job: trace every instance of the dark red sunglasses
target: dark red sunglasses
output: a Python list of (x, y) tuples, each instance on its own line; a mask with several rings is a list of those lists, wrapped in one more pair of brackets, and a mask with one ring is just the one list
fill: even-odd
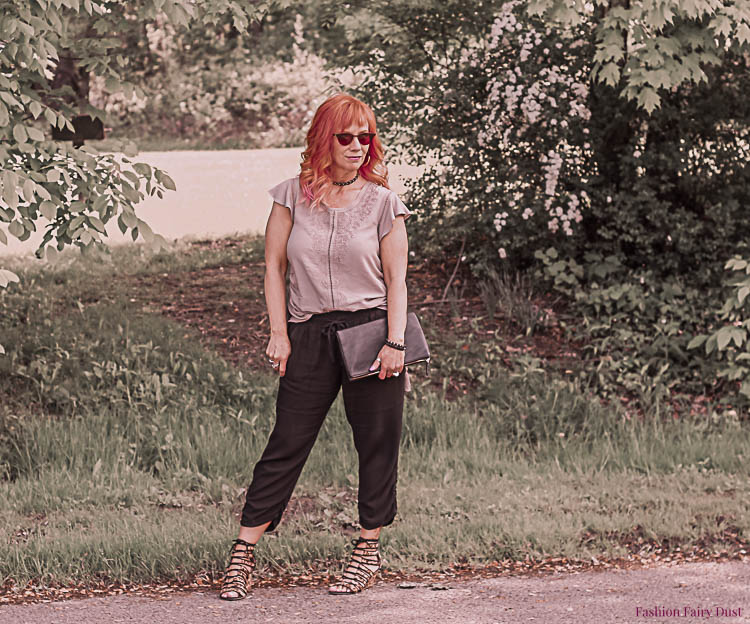
[(365, 133), (357, 135), (349, 133), (338, 133), (334, 135), (342, 146), (346, 146), (350, 144), (356, 136), (360, 145), (369, 145), (376, 133)]

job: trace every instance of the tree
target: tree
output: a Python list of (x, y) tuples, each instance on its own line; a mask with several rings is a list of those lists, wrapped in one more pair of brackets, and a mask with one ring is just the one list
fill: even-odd
[(651, 113), (659, 104), (662, 93), (684, 83), (698, 83), (707, 81), (706, 66), (719, 65), (727, 54), (740, 54), (750, 49), (750, 4), (742, 0), (671, 0), (644, 2), (629, 0), (528, 0), (527, 10), (529, 15), (543, 18), (556, 25), (571, 28), (583, 26), (593, 18), (595, 26), (596, 50), (593, 58), (592, 78), (619, 89), (624, 98), (636, 100), (639, 106)]
[[(8, 234), (25, 241), (39, 226), (46, 230), (37, 255), (53, 260), (59, 250), (70, 244), (85, 249), (102, 245), (106, 223), (115, 218), (121, 231), (158, 246), (164, 242), (137, 216), (135, 206), (146, 195), (161, 195), (175, 186), (169, 175), (144, 163), (134, 163), (135, 145), (126, 141), (121, 145), (122, 155), (102, 153), (88, 146), (75, 147), (70, 143), (50, 139), (52, 129), (74, 131), (73, 121), (76, 116), (105, 117), (88, 102), (89, 76), (103, 77), (108, 92), (139, 93), (140, 86), (130, 78), (149, 65), (148, 46), (139, 45), (147, 24), (171, 25), (175, 28), (208, 30), (227, 19), (240, 36), (273, 3), (269, 0), (242, 2), (223, 0), (0, 0), (0, 185), (0, 242), (6, 244)], [(13, 273), (0, 269), (0, 289), (18, 279)]]

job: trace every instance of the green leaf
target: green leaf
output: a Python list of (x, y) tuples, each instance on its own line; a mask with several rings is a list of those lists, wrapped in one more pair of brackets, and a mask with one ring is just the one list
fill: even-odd
[(613, 61), (602, 66), (597, 76), (597, 80), (613, 87), (617, 85), (620, 79), (620, 67)]
[(704, 344), (707, 339), (707, 335), (697, 335), (688, 343), (687, 348), (689, 350), (697, 348)]
[(74, 218), (68, 225), (68, 231), (71, 233), (78, 229), (83, 223), (86, 217), (79, 215)]
[(36, 141), (44, 141), (45, 137), (43, 132), (37, 128), (33, 127), (27, 127), (26, 130), (28, 135), (31, 140)]
[(43, 108), (41, 104), (37, 101), (33, 101), (29, 106), (29, 109), (35, 120), (39, 117), (42, 112)]
[(13, 210), (17, 209), (18, 205), (18, 195), (15, 185), (10, 185), (4, 180), (3, 193), (2, 197), (6, 204)]
[(139, 219), (138, 222), (138, 229), (145, 242), (149, 243), (154, 239), (154, 234), (150, 226), (145, 222)]
[(737, 296), (739, 304), (742, 304), (750, 292), (750, 287), (746, 286), (742, 286), (739, 290)]
[(138, 223), (138, 219), (132, 211), (127, 210), (122, 212), (121, 217), (122, 221), (128, 228), (132, 228), (137, 227)]
[(23, 226), (20, 221), (14, 220), (8, 226), (8, 232), (15, 237), (20, 239), (26, 232)]
[(93, 207), (94, 210), (102, 216), (106, 210), (109, 200), (109, 195), (103, 194), (98, 196), (94, 202)]
[(1, 228), (0, 231), (0, 243), (7, 245), (8, 243), (7, 235), (5, 233)]
[(749, 265), (746, 260), (738, 258), (733, 258), (727, 261), (724, 268), (728, 270), (742, 270)]
[(104, 223), (98, 218), (94, 216), (88, 216), (88, 221), (91, 226), (95, 229), (101, 233), (106, 235), (106, 231)]
[(705, 345), (705, 349), (706, 355), (710, 355), (716, 348), (717, 344), (717, 338), (715, 332), (706, 340)]
[(23, 195), (27, 202), (33, 202), (35, 198), (35, 193), (34, 191), (36, 186), (32, 180), (27, 178), (23, 185)]
[(732, 327), (725, 327), (716, 332), (716, 336), (717, 346), (719, 351), (724, 351), (728, 345), (732, 338)]
[(127, 170), (123, 171), (123, 175), (132, 183), (134, 188), (138, 189), (140, 185), (140, 179), (135, 172)]
[(47, 219), (53, 221), (56, 217), (57, 213), (57, 209), (54, 203), (50, 201), (43, 201), (40, 206), (40, 210), (43, 216)]
[(145, 163), (134, 163), (133, 168), (137, 173), (144, 177), (149, 178), (151, 177), (151, 173), (152, 171), (151, 166)]
[(161, 181), (163, 185), (167, 190), (176, 191), (176, 185), (172, 178), (166, 173), (162, 172), (161, 176), (162, 180)]
[(8, 270), (0, 269), (0, 287), (7, 287), (8, 284), (12, 282), (18, 283), (20, 280), (16, 274)]
[(26, 142), (28, 138), (28, 135), (25, 126), (22, 124), (16, 124), (13, 129), (13, 136), (17, 143), (22, 144)]
[(649, 113), (653, 112), (660, 104), (660, 98), (654, 89), (648, 87), (644, 87), (639, 92), (636, 98), (638, 105)]

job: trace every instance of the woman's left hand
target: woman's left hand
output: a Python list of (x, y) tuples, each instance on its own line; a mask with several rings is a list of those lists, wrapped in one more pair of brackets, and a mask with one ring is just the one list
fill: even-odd
[(401, 374), (404, 369), (404, 362), (405, 352), (395, 349), (386, 345), (384, 345), (378, 354), (377, 358), (371, 365), (370, 370), (373, 371), (380, 367), (380, 371), (378, 378), (382, 380), (392, 376), (396, 373)]

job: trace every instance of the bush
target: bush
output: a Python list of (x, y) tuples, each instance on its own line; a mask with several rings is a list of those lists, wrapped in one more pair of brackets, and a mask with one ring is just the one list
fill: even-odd
[(199, 54), (175, 33), (162, 29), (151, 33), (156, 40), (148, 42), (152, 53), (158, 56), (157, 71), (142, 76), (143, 97), (107, 93), (104, 80), (92, 79), (92, 101), (109, 113), (114, 137), (122, 136), (158, 144), (160, 140), (179, 139), (199, 145), (252, 148), (295, 147), (304, 144), (304, 133), (317, 106), (341, 84), (337, 80), (348, 75), (339, 71), (335, 75), (325, 70), (322, 58), (306, 49), (300, 28), (292, 37), (293, 45), (284, 50), (291, 58), (265, 53), (262, 49), (239, 46), (218, 51), (206, 48), (207, 42), (201, 43), (206, 54)]
[(700, 396), (717, 398), (728, 389), (717, 379), (718, 367), (715, 362), (688, 350), (694, 336), (713, 321), (709, 302), (719, 296), (719, 288), (709, 289), (696, 287), (694, 280), (680, 277), (662, 278), (653, 270), (631, 270), (616, 254), (605, 257), (595, 252), (588, 252), (582, 262), (560, 259), (554, 248), (536, 254), (543, 267), (538, 276), (571, 301), (573, 321), (566, 326), (573, 340), (581, 346), (582, 363), (579, 375), (601, 395), (611, 401), (631, 403), (636, 409), (644, 409), (658, 402), (663, 404), (689, 402)]

